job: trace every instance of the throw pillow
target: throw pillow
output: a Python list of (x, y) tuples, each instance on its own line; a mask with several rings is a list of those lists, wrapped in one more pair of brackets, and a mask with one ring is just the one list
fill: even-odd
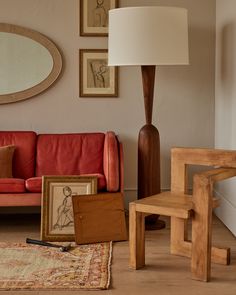
[(0, 178), (12, 178), (12, 161), (15, 148), (15, 146), (10, 146), (10, 145), (8, 146), (4, 146), (0, 147)]

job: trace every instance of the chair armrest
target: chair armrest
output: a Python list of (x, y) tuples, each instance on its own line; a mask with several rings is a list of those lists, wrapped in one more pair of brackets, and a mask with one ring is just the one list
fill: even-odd
[(234, 150), (211, 149), (205, 148), (186, 148), (176, 147), (171, 149), (171, 155), (172, 161), (176, 161), (181, 164), (190, 165), (203, 165), (210, 166), (227, 167), (231, 167), (236, 168), (236, 151)]
[(206, 182), (212, 183), (230, 178), (236, 176), (236, 169), (234, 168), (217, 168), (215, 169), (214, 169), (198, 173), (195, 176), (194, 174), (194, 178), (199, 178), (203, 181), (208, 181)]
[(199, 210), (202, 210), (205, 206), (209, 208), (209, 210), (212, 210), (212, 208), (219, 206), (219, 202), (214, 198), (213, 197), (213, 186), (214, 182), (215, 182), (227, 179), (236, 176), (236, 169), (234, 168), (218, 168), (210, 170), (195, 174), (193, 178), (193, 201), (195, 205), (195, 209), (197, 207), (202, 208)]

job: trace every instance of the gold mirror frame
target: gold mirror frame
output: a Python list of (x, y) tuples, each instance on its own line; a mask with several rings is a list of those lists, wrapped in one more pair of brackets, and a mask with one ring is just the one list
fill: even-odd
[(37, 42), (47, 49), (51, 55), (53, 62), (53, 66), (51, 71), (47, 77), (44, 80), (30, 88), (20, 91), (12, 93), (0, 95), (0, 104), (4, 104), (11, 103), (27, 99), (32, 97), (44, 91), (52, 85), (56, 80), (59, 76), (62, 69), (62, 57), (58, 49), (54, 43), (45, 36), (38, 32), (30, 29), (15, 25), (3, 23), (0, 23), (0, 32), (12, 33), (26, 37), (31, 39)]

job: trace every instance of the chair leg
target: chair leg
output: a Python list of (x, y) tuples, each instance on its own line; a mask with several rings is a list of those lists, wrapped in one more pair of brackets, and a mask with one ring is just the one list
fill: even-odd
[(176, 255), (180, 255), (180, 256), (184, 255), (186, 251), (185, 248), (185, 242), (187, 239), (187, 233), (188, 235), (187, 228), (187, 220), (180, 218), (175, 217), (171, 217), (171, 244), (170, 246), (171, 250), (171, 254)]
[[(214, 263), (222, 265), (229, 265), (230, 263), (230, 248), (226, 247), (224, 248), (214, 247), (212, 245), (211, 252), (211, 262)], [(171, 253), (172, 254), (181, 256), (191, 258), (192, 254), (192, 242), (190, 241), (185, 241), (180, 243), (180, 246), (174, 248), (175, 252)], [(176, 250), (177, 248), (177, 252)]]
[(194, 209), (195, 213), (192, 222), (192, 255), (191, 264), (192, 278), (197, 280), (206, 281), (210, 281), (211, 267), (211, 247), (212, 225), (212, 198), (210, 192), (210, 186), (207, 182), (203, 183), (200, 178), (196, 177), (194, 184), (194, 195), (193, 193)]
[(129, 264), (131, 268), (136, 269), (137, 269), (141, 268), (145, 266), (145, 225), (144, 214), (136, 211), (136, 206), (134, 203), (130, 203), (129, 208), (129, 234), (130, 256), (130, 260)]

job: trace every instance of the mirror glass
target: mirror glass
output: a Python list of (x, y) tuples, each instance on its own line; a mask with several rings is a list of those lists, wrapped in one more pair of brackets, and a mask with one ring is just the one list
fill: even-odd
[(22, 36), (10, 33), (0, 32), (0, 95), (18, 92), (30, 88), (38, 84), (44, 80), (50, 73), (52, 69), (53, 65), (53, 60), (51, 55), (49, 51), (43, 46), (39, 43), (29, 38)]
[(59, 51), (53, 42), (43, 35), (35, 31), (18, 26), (0, 23), (0, 104), (14, 102), (26, 99), (36, 95), (45, 90), (53, 84), (60, 74), (62, 66), (62, 59)]

